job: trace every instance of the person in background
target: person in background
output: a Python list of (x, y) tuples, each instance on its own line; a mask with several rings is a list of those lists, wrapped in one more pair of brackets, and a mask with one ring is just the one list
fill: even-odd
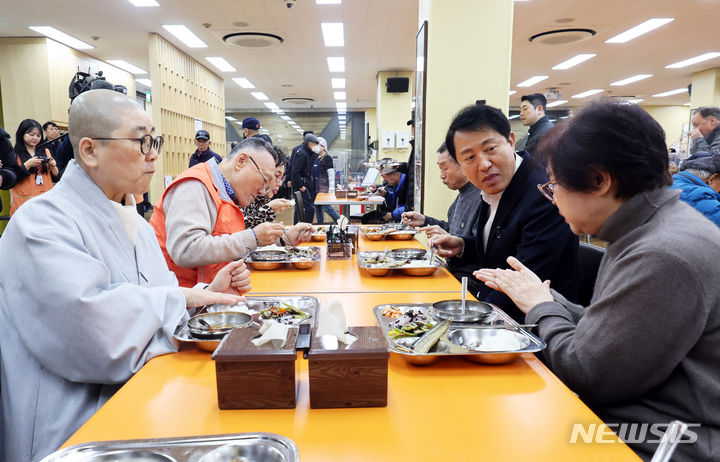
[[(665, 134), (659, 124), (637, 104), (601, 103), (587, 107), (549, 133), (540, 148), (547, 155), (550, 181), (538, 186), (578, 235), (585, 232), (609, 243), (600, 265), (590, 306), (575, 305), (551, 288), (556, 281), (539, 276), (512, 257), (508, 259), (511, 269), (482, 269), (476, 275), (493, 289), (504, 291), (525, 314), (524, 322), (537, 325), (537, 333), (548, 345), (542, 353), (549, 368), (605, 422), (613, 423), (613, 429), (626, 426), (664, 430), (673, 419), (688, 423), (690, 432), (681, 439), (672, 456), (673, 461), (720, 461), (720, 273), (716, 270), (720, 256), (720, 229), (678, 199), (678, 191), (669, 190), (670, 180)], [(647, 462), (657, 450), (659, 439), (655, 430), (631, 430), (627, 443)]]
[(42, 127), (44, 132), (45, 132), (45, 136), (47, 140), (51, 141), (59, 137), (60, 135), (59, 127), (52, 121), (49, 121), (44, 123)]
[[(16, 182), (16, 174), (9, 168), (3, 166), (8, 163), (13, 153), (13, 147), (10, 140), (10, 136), (4, 129), (0, 128), (0, 189), (8, 190), (14, 187)], [(0, 210), (4, 209), (2, 202), (0, 199)]]
[(415, 164), (414, 160), (415, 148), (415, 127), (414, 110), (411, 119), (407, 121), (407, 124), (410, 128), (410, 134), (411, 138), (409, 142), (411, 146), (411, 151), (407, 162), (401, 162), (399, 165), (399, 171), (406, 175), (406, 180), (407, 184), (405, 188), (405, 197), (403, 201), (405, 205), (405, 210), (409, 211), (414, 210)]
[(273, 180), (269, 188), (264, 195), (256, 197), (254, 201), (246, 207), (242, 208), (246, 228), (253, 228), (262, 223), (267, 222), (274, 222), (277, 214), (289, 208), (291, 204), (289, 200), (282, 198), (275, 198), (279, 189), (284, 182), (287, 158), (279, 147), (273, 146), (277, 156)]
[(48, 150), (44, 152), (36, 152), (36, 147), (42, 140), (42, 128), (38, 122), (32, 119), (25, 119), (20, 124), (16, 132), (15, 144), (7, 166), (15, 173), (17, 181), (11, 192), (11, 204), (10, 215), (13, 216), (20, 206), (32, 198), (40, 195), (50, 190), (59, 179), (59, 172), (56, 162)]
[[(442, 182), (451, 190), (458, 191), (458, 195), (448, 209), (446, 221), (423, 215), (418, 212), (407, 211), (402, 214), (402, 222), (425, 232), (429, 239), (438, 234), (450, 234), (458, 236), (472, 236), (482, 201), (481, 191), (470, 182), (457, 161), (449, 155), (446, 144), (444, 142), (438, 150), (437, 162)], [(468, 277), (468, 288), (473, 293), (477, 293), (481, 285), (471, 274), (476, 268), (472, 266), (459, 266), (455, 260), (451, 258), (448, 262), (448, 268), (459, 281), (463, 276)]]
[[(289, 191), (292, 192), (292, 186), (291, 182), (292, 174), (292, 168), (295, 157), (296, 152), (301, 149), (304, 143), (304, 138), (309, 134), (314, 134), (313, 130), (306, 130), (302, 132), (303, 142), (292, 149), (288, 164), (286, 171), (286, 175), (287, 179), (286, 185)], [(290, 194), (288, 192), (288, 197)]]
[(268, 143), (272, 145), (272, 140), (270, 136), (266, 134), (259, 134), (260, 124), (259, 120), (253, 117), (246, 117), (242, 122), (242, 128), (243, 138), (245, 139), (256, 136), (261, 138)]
[[(329, 180), (328, 171), (334, 168), (333, 159), (328, 153), (327, 141), (322, 137), (317, 137), (321, 148), (314, 160), (311, 173), (313, 180), (313, 191), (314, 189), (313, 202), (318, 193), (329, 193)], [(324, 224), (324, 213), (327, 213), (336, 224), (339, 217), (338, 213), (331, 205), (314, 205), (318, 224)]]
[(1, 404), (0, 459), (6, 461), (38, 461), (57, 449), (151, 358), (178, 350), (173, 335), (177, 326), (188, 319), (187, 309), (214, 303), (237, 303), (241, 298), (234, 286), (247, 284), (240, 261), (226, 268), (206, 290), (179, 288), (173, 274), (168, 270), (152, 229), (135, 211), (132, 195), (148, 189), (163, 140), (155, 135), (151, 120), (134, 99), (115, 91), (99, 90), (82, 93), (74, 101), (69, 112), (69, 128), (75, 154), (58, 186), (22, 206), (11, 219), (0, 240), (0, 346)]
[[(314, 214), (314, 209), (313, 198), (314, 196), (311, 171), (313, 163), (313, 156), (318, 154), (321, 149), (318, 138), (312, 133), (305, 135), (303, 144), (295, 151), (291, 171), (291, 181), (293, 193), (300, 190), (303, 199), (304, 219), (305, 222), (312, 223)], [(297, 214), (295, 221), (299, 221)]]
[(690, 134), (691, 143), (690, 150), (691, 155), (697, 152), (720, 152), (720, 108), (716, 107), (706, 106), (695, 110), (691, 119), (693, 129)]
[[(520, 115), (521, 123), (525, 126), (530, 126), (527, 137), (519, 142), (519, 148), (533, 154), (540, 141), (547, 132), (553, 127), (553, 123), (549, 119), (545, 113), (547, 102), (545, 96), (539, 93), (527, 95), (521, 96)], [(544, 164), (536, 155), (535, 158), (539, 160)]]
[(190, 156), (189, 167), (192, 167), (197, 164), (206, 162), (211, 159), (215, 159), (219, 164), (222, 160), (221, 156), (210, 149), (210, 134), (205, 130), (199, 130), (196, 132), (195, 139), (196, 151)]
[[(535, 271), (544, 279), (551, 279), (560, 292), (571, 300), (575, 300), (579, 291), (577, 275), (579, 270), (578, 251), (579, 242), (554, 206), (545, 199), (535, 185), (547, 182), (545, 170), (528, 152), (515, 152), (515, 140), (508, 119), (499, 109), (484, 104), (465, 107), (455, 116), (447, 132), (446, 142), (450, 156), (457, 160), (468, 179), (481, 191), (482, 201), (475, 229), (471, 236), (460, 237), (447, 234), (435, 235), (429, 241), (435, 247), (439, 256), (455, 258), (458, 265), (480, 268), (507, 267), (506, 258), (513, 256)], [(482, 285), (476, 296), (478, 300), (493, 303), (518, 321), (525, 316), (505, 294)]]
[(378, 205), (376, 210), (364, 214), (361, 219), (363, 224), (377, 224), (391, 222), (391, 221), (400, 222), (405, 211), (405, 204), (407, 183), (405, 174), (401, 173), (400, 168), (400, 163), (395, 161), (390, 160), (389, 162), (385, 162), (381, 168), (380, 172), (383, 179), (383, 185), (377, 189), (377, 193), (385, 197), (385, 201), (382, 204)]
[(283, 223), (262, 223), (251, 229), (247, 229), (241, 208), (250, 205), (256, 197), (266, 194), (266, 189), (275, 179), (275, 167), (277, 156), (273, 148), (259, 137), (251, 137), (240, 142), (219, 164), (213, 159), (188, 169), (176, 178), (166, 189), (161, 198), (155, 205), (153, 215), (150, 220), (168, 266), (176, 275), (181, 286), (192, 287), (199, 283), (207, 283), (228, 263), (242, 258), (258, 247), (275, 243), (295, 245), (311, 238), (312, 226), (306, 223), (301, 223), (285, 232)]
[(720, 227), (720, 189), (720, 153), (711, 154), (698, 152), (692, 158), (681, 163), (680, 172), (673, 175), (673, 184), (670, 189), (677, 189), (681, 191), (680, 200), (686, 202)]

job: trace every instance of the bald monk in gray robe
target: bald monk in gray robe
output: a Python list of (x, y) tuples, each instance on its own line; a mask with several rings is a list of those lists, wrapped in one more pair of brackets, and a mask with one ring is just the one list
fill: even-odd
[[(136, 213), (132, 194), (143, 194), (148, 188), (160, 147), (149, 117), (130, 97), (108, 90), (91, 90), (77, 97), (70, 108), (69, 127), (76, 160), (69, 163), (62, 180), (51, 191), (26, 203), (11, 220), (0, 241), (0, 356), (2, 419), (2, 461), (37, 461), (58, 448), (121, 386), (151, 358), (177, 350), (173, 335), (176, 326), (188, 317), (187, 309), (211, 303), (236, 303), (240, 298), (237, 288), (246, 285), (249, 273), (239, 261), (228, 265), (206, 289), (178, 287), (176, 278), (168, 269), (151, 226)], [(149, 134), (154, 138), (143, 146), (137, 139)]]

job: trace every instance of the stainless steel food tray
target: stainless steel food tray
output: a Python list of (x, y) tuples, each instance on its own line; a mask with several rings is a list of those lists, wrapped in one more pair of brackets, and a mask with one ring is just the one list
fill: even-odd
[(293, 441), (283, 436), (270, 433), (241, 433), (237, 434), (133, 440), (124, 440), (86, 443), (62, 449), (44, 458), (41, 462), (81, 462), (114, 461), (146, 461), (151, 460), (185, 462), (202, 462), (240, 460), (272, 462), (299, 462), (298, 448)]
[[(320, 252), (320, 247), (316, 246), (300, 246), (296, 247), (288, 246), (284, 248), (288, 254), (287, 258), (283, 260), (271, 260), (272, 262), (289, 263), (300, 261), (308, 261), (308, 258), (295, 256), (292, 253), (294, 248), (300, 249), (306, 251), (310, 253), (310, 260), (315, 261), (319, 261), (321, 253)], [(260, 262), (267, 262), (266, 260), (262, 260), (254, 261), (252, 258), (252, 254), (251, 253), (243, 260), (247, 263)], [(263, 248), (259, 248), (258, 250), (263, 250)], [(280, 247), (278, 250), (283, 249)]]
[(397, 224), (385, 224), (383, 225), (377, 225), (366, 227), (361, 228), (363, 233), (366, 235), (375, 236), (381, 236), (385, 237), (394, 234), (410, 234), (415, 235), (419, 232), (414, 228), (407, 225)]
[[(309, 313), (310, 317), (304, 321), (314, 327), (316, 323), (319, 304), (319, 299), (309, 296), (246, 296), (246, 300), (235, 305), (210, 305), (204, 310), (208, 312), (240, 310), (241, 306), (257, 313), (272, 304), (285, 302), (301, 310)], [(177, 327), (174, 336), (175, 339), (182, 342), (193, 343), (202, 350), (212, 352), (216, 349), (222, 339), (202, 339), (193, 336), (189, 331), (186, 323)], [(253, 319), (257, 326), (261, 321), (258, 314), (253, 314)], [(297, 325), (288, 325), (294, 329)]]
[[(391, 329), (390, 324), (394, 319), (385, 317), (382, 313), (383, 308), (391, 306), (404, 310), (410, 308), (420, 308), (436, 323), (441, 321), (433, 317), (431, 302), (420, 304), (385, 304), (374, 307), (373, 311), (377, 323), (386, 337), (390, 351), (400, 356), (409, 363), (417, 365), (425, 365), (430, 364), (443, 357), (458, 356), (471, 361), (488, 364), (502, 364), (515, 360), (521, 353), (533, 353), (543, 350), (546, 346), (545, 342), (525, 329), (510, 327), (518, 324), (514, 320), (493, 304), (493, 312), (480, 323), (452, 323), (448, 331), (432, 349), (427, 354), (420, 354), (410, 353), (397, 348), (397, 340), (391, 338), (388, 334)], [(485, 329), (495, 323), (504, 323), (528, 341), (527, 347), (514, 351), (492, 351), (482, 352), (466, 349), (449, 341), (448, 336), (454, 331), (461, 329)]]
[[(400, 264), (396, 265), (390, 264), (367, 264), (364, 260), (375, 257), (381, 256), (386, 252), (380, 251), (364, 251), (357, 253), (357, 260), (359, 268), (366, 270), (372, 274), (378, 276), (381, 276), (385, 274), (373, 274), (374, 270), (419, 270), (423, 268), (433, 268), (437, 269), (445, 266), (445, 263), (439, 257), (433, 256), (432, 265), (427, 259), (409, 260), (408, 264)], [(401, 263), (403, 260), (396, 260), (389, 251), (388, 254), (388, 260), (393, 260)], [(420, 267), (417, 263), (421, 263)], [(402, 272), (407, 273), (407, 271)]]

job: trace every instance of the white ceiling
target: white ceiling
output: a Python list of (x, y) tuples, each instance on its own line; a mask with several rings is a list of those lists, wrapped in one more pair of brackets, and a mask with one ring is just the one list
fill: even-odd
[[(314, 0), (297, 0), (293, 8), (287, 9), (284, 0), (157, 0), (161, 7), (138, 8), (123, 0), (4, 0), (0, 13), (0, 37), (37, 36), (28, 25), (51, 25), (96, 47), (85, 52), (99, 59), (123, 59), (148, 70), (147, 33), (158, 33), (200, 62), (226, 79), (226, 105), (228, 110), (266, 108), (250, 95), (250, 91), (262, 91), (281, 107), (291, 111), (306, 108), (335, 108), (330, 78), (343, 76), (347, 79), (348, 110), (375, 107), (377, 71), (413, 69), (419, 0), (344, 0), (342, 5), (317, 5)], [(558, 87), (564, 99), (569, 99), (571, 105), (583, 105), (587, 100), (572, 100), (569, 96), (594, 88), (605, 89), (607, 94), (645, 98), (644, 104), (682, 104), (690, 101), (687, 93), (664, 98), (652, 98), (652, 94), (688, 86), (693, 72), (720, 66), (720, 58), (682, 69), (665, 69), (666, 65), (707, 52), (720, 51), (720, 0), (531, 0), (527, 2), (515, 2), (515, 17), (511, 88), (519, 91), (509, 99), (516, 107), (522, 94), (547, 91), (548, 87)], [(595, 29), (598, 34), (586, 41), (563, 45), (537, 45), (527, 41), (532, 34), (568, 26)], [(254, 49), (228, 46), (220, 39), (227, 33), (249, 31), (271, 33), (284, 37), (284, 43), (268, 48)], [(626, 44), (605, 44), (605, 40), (652, 17), (674, 17), (675, 21)], [(184, 24), (210, 46), (202, 49), (190, 49), (162, 29), (162, 24)], [(325, 48), (322, 38), (320, 22), (343, 22), (345, 26), (345, 47)], [(597, 53), (597, 57), (569, 70), (551, 70), (553, 66), (579, 53)], [(205, 60), (205, 56), (224, 56), (239, 72), (221, 73)], [(345, 55), (346, 73), (330, 74), (325, 57)], [(654, 74), (652, 78), (622, 87), (610, 87), (610, 83), (636, 74)], [(550, 75), (549, 79), (529, 88), (515, 88), (516, 84), (536, 74)], [(283, 97), (312, 97), (316, 102), (301, 106), (281, 102)], [(258, 89), (243, 90), (232, 81), (232, 77), (247, 77)], [(463, 50), (458, 49), (458, 59), (466, 59)], [(234, 26), (236, 22), (249, 23), (244, 27)], [(72, 76), (55, 76), (69, 81)]]

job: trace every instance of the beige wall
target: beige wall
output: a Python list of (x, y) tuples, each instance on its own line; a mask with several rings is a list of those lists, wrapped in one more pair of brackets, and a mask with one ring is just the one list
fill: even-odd
[(642, 106), (662, 127), (666, 135), (666, 142), (668, 146), (681, 140), (683, 124), (689, 123), (690, 115), (690, 108), (687, 106)]
[[(376, 139), (380, 140), (383, 130), (402, 131), (411, 132), (407, 122), (411, 117), (412, 111), (411, 107), (414, 82), (414, 71), (380, 71), (377, 76), (376, 123)], [(409, 77), (409, 85), (408, 92), (402, 93), (388, 93), (386, 87), (386, 81), (388, 77)], [(379, 140), (378, 145), (378, 158), (389, 157), (403, 161), (407, 161), (410, 154), (410, 148), (404, 149), (382, 149)]]

